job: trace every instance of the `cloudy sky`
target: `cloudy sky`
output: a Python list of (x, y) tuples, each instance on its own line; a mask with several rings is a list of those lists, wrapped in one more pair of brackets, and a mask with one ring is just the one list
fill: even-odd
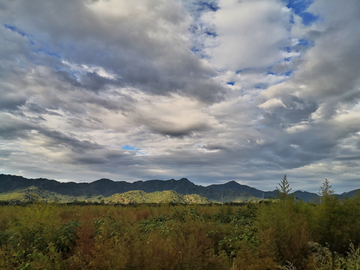
[(198, 185), (206, 185), (234, 180), (264, 190), (273, 190), (285, 173), (293, 189), (317, 191), (326, 177), (338, 193), (360, 187), (360, 0), (135, 0), (0, 0), (0, 173), (20, 175), (31, 178), (45, 177), (62, 181), (93, 181), (100, 178), (129, 181), (186, 177)]

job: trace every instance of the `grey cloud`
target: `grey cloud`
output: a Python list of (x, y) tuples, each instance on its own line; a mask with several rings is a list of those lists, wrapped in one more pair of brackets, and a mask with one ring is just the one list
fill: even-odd
[(60, 114), (50, 111), (34, 103), (30, 103), (30, 102), (26, 104), (26, 109), (30, 111), (31, 112), (39, 114), (45, 114), (61, 116)]
[(184, 127), (177, 126), (177, 124), (164, 122), (164, 121), (155, 120), (150, 122), (147, 123), (147, 124), (153, 132), (161, 134), (166, 136), (177, 137), (189, 136), (193, 133), (199, 131), (204, 131), (209, 129), (210, 127), (204, 123), (200, 123), (191, 125)]
[(0, 137), (1, 137), (6, 140), (14, 140), (19, 138), (24, 139), (26, 139), (29, 135), (28, 136), (28, 131), (36, 129), (35, 125), (34, 125), (30, 123), (26, 123), (25, 121), (21, 121), (17, 120), (11, 118), (6, 115), (1, 115), (2, 123), (0, 126)]
[[(96, 91), (104, 90), (105, 85), (132, 86), (154, 94), (165, 95), (175, 92), (192, 96), (206, 102), (215, 102), (224, 98), (227, 90), (219, 84), (210, 82), (210, 78), (217, 74), (214, 70), (201, 64), (198, 58), (194, 56), (183, 41), (164, 27), (158, 27), (157, 23), (160, 21), (176, 31), (177, 25), (184, 24), (187, 19), (186, 15), (180, 6), (169, 1), (140, 2), (139, 5), (143, 5), (153, 8), (158, 7), (159, 13), (155, 16), (150, 14), (146, 16), (138, 18), (137, 23), (133, 23), (131, 15), (122, 15), (118, 18), (114, 17), (103, 17), (86, 7), (84, 1), (69, 1), (61, 4), (56, 1), (17, 1), (18, 4), (10, 4), (8, 15), (2, 14), (7, 23), (12, 24), (37, 39), (35, 43), (48, 43), (49, 47), (41, 48), (40, 50), (55, 51), (61, 51), (61, 58), (67, 61), (92, 66), (99, 66), (117, 75), (117, 79), (109, 80), (91, 72), (81, 75), (80, 82), (63, 72), (58, 72), (65, 80), (76, 87), (81, 86), (87, 89)], [(57, 57), (52, 57), (53, 61), (58, 61), (58, 65), (63, 65)], [(160, 39), (161, 35), (169, 35), (169, 39)], [(148, 37), (154, 34), (154, 38)], [(160, 35), (158, 39), (156, 35)]]
[(313, 113), (317, 110), (319, 105), (315, 102), (300, 99), (296, 97), (284, 94), (282, 97), (282, 99), (287, 108), (279, 107), (275, 109), (269, 113), (263, 113), (263, 118), (259, 122), (260, 125), (265, 125), (270, 127), (274, 126), (285, 127), (294, 123), (299, 123), (303, 121), (307, 121), (311, 115)]
[(18, 96), (10, 93), (6, 93), (5, 91), (1, 93), (0, 106), (0, 110), (4, 111), (5, 110), (17, 110), (18, 108), (26, 103), (26, 98), (21, 96)]
[[(280, 133), (273, 137), (270, 143), (266, 144), (263, 148), (259, 150), (263, 157), (267, 155), (263, 152), (265, 151), (270, 154), (269, 159), (277, 160), (275, 162), (284, 168), (289, 169), (302, 167), (318, 161), (329, 159), (340, 159), (343, 154), (339, 152), (339, 146), (342, 140), (359, 131), (359, 127), (355, 127), (337, 126), (330, 123), (326, 124), (313, 124), (309, 123), (308, 128), (303, 131), (296, 132), (288, 135), (286, 132)], [(358, 155), (354, 151), (352, 154)]]
[[(256, 61), (260, 54), (244, 61), (260, 68), (245, 68), (240, 75), (234, 70), (217, 71), (204, 60), (202, 55), (191, 52), (189, 47), (202, 50), (207, 30), (214, 30), (211, 21), (201, 29), (194, 30), (193, 25), (199, 25), (201, 16), (213, 9), (210, 5), (199, 11), (199, 1), (187, 2), (185, 10), (178, 1), (104, 1), (70, 1), (17, 0), (0, 3), (0, 100), (0, 152), (3, 156), (2, 165), (9, 173), (40, 174), (48, 177), (68, 180), (85, 181), (106, 177), (116, 180), (188, 178), (198, 183), (208, 184), (236, 180), (261, 188), (273, 190), (285, 172), (296, 187), (318, 188), (325, 177), (352, 182), (357, 171), (360, 147), (358, 134), (360, 126), (356, 119), (359, 100), (360, 70), (358, 1), (314, 1), (310, 11), (320, 15), (322, 19), (303, 29), (300, 36), (291, 36), (289, 29), (282, 25), (284, 32), (276, 41), (285, 41), (255, 48), (268, 57), (271, 51), (276, 55), (271, 72), (278, 73), (293, 71), (292, 76), (268, 75), (267, 62)], [(300, 54), (285, 62), (282, 47), (297, 38), (304, 38), (314, 43), (311, 47), (301, 46), (291, 48)], [(92, 10), (90, 5), (122, 3), (120, 7), (99, 11)], [(274, 12), (265, 12), (271, 19), (275, 13), (284, 17), (286, 23), (291, 13), (281, 14), (281, 2)], [(280, 106), (259, 106), (272, 99), (277, 99)], [(234, 43), (234, 61), (242, 52), (236, 50), (242, 43)], [(123, 150), (125, 144), (141, 150)], [(226, 83), (234, 80), (236, 85), (225, 87)], [(332, 8), (342, 5), (342, 13)], [(256, 29), (266, 29), (259, 21)], [(259, 40), (260, 45), (267, 44), (267, 40)], [(17, 146), (27, 142), (26, 149)], [(349, 174), (343, 174), (343, 168), (349, 169)], [(141, 5), (147, 12), (136, 10)], [(334, 169), (333, 164), (340, 164), (340, 169)], [(77, 166), (75, 171), (69, 164)], [(189, 34), (189, 27), (195, 31)], [(210, 1), (213, 6), (218, 2)]]
[[(27, 139), (31, 138), (36, 139), (38, 135), (37, 136), (37, 132), (45, 137), (50, 140), (50, 141), (45, 144), (46, 147), (50, 147), (57, 148), (63, 146), (68, 147), (76, 153), (84, 153), (89, 150), (93, 150), (101, 148), (101, 146), (95, 143), (85, 140), (79, 140), (73, 137), (64, 134), (58, 131), (50, 130), (37, 124), (34, 122), (21, 120), (4, 115), (1, 115), (2, 120), (2, 124), (0, 127), (0, 137), (6, 140)], [(33, 130), (36, 133), (32, 133)]]
[(230, 148), (220, 144), (213, 144), (209, 143), (211, 144), (207, 144), (201, 147), (207, 150), (227, 150)]
[(52, 131), (45, 129), (39, 129), (39, 132), (43, 135), (47, 137), (52, 140), (51, 144), (48, 146), (58, 147), (64, 145), (71, 148), (75, 153), (84, 153), (89, 150), (93, 150), (102, 148), (101, 146), (95, 143), (93, 143), (87, 140), (79, 140), (70, 136), (57, 131)]
[[(271, 98), (275, 97), (281, 99), (286, 107), (278, 107), (269, 112), (264, 112), (259, 123), (267, 127), (264, 136), (272, 143), (266, 147), (278, 164), (285, 168), (299, 168), (303, 166), (313, 164), (319, 161), (328, 162), (335, 159), (339, 159), (343, 155), (357, 156), (356, 151), (346, 154), (341, 151), (344, 140), (359, 132), (359, 125), (349, 122), (337, 122), (336, 116), (346, 112), (348, 110), (352, 111), (359, 102), (359, 82), (360, 68), (359, 64), (360, 54), (356, 44), (360, 42), (360, 37), (357, 32), (359, 17), (354, 10), (359, 10), (358, 2), (351, 1), (343, 8), (344, 12), (335, 14), (331, 7), (337, 5), (336, 1), (331, 4), (323, 1), (315, 1), (311, 10), (319, 12), (325, 19), (315, 23), (319, 29), (308, 32), (305, 36), (314, 40), (315, 45), (304, 54), (296, 70), (282, 86), (274, 86)], [(302, 125), (304, 129), (294, 132), (288, 133), (284, 130), (294, 125)], [(274, 140), (269, 139), (269, 136), (274, 136)], [(272, 129), (276, 135), (271, 134)], [(296, 145), (295, 149), (292, 145)]]
[(75, 164), (104, 164), (108, 161), (106, 159), (99, 157), (90, 157), (86, 156), (88, 157), (79, 157), (73, 160)]
[(97, 73), (93, 72), (87, 72), (85, 75), (81, 76), (81, 84), (85, 89), (89, 89), (97, 92), (98, 91), (104, 88), (104, 86), (110, 84), (111, 80), (105, 78), (98, 75)]
[(11, 156), (12, 152), (13, 151), (7, 150), (3, 150), (3, 148), (0, 152), (0, 157), (5, 158), (7, 158)]

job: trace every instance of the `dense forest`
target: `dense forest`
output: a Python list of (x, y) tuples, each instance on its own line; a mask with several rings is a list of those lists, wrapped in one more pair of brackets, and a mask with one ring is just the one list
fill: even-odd
[(285, 177), (277, 189), (279, 199), (245, 203), (209, 204), (205, 205), (195, 204), (189, 205), (172, 203), (168, 204), (153, 204), (107, 205), (83, 203), (64, 204), (39, 201), (17, 205), (0, 205), (0, 269), (152, 269), (315, 269), (360, 269), (360, 195), (349, 198), (337, 198), (326, 179), (321, 189), (321, 202), (317, 204), (297, 201), (290, 194), (291, 189)]

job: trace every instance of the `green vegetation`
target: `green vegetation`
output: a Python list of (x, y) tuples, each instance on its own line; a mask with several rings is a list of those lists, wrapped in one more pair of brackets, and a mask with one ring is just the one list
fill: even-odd
[[(196, 194), (206, 198), (209, 200), (221, 203), (230, 202), (259, 201), (257, 200), (275, 198), (279, 195), (274, 191), (263, 191), (232, 181), (222, 184), (217, 184), (206, 186), (207, 187), (196, 185), (185, 178), (177, 180), (172, 179), (168, 180), (158, 180), (138, 181), (131, 183), (123, 181), (114, 181), (107, 179), (100, 179), (94, 182), (78, 183), (70, 182), (64, 183), (43, 178), (33, 179), (29, 179), (19, 176), (0, 174), (0, 193), (7, 193), (7, 195), (12, 192), (18, 193), (22, 190), (38, 188), (37, 197), (50, 201), (55, 197), (62, 202), (67, 202), (75, 199), (83, 201), (83, 200), (96, 202), (102, 198), (109, 197), (115, 194), (121, 194), (130, 191), (142, 191), (149, 193), (160, 191), (174, 191), (180, 194), (185, 195)], [(297, 199), (308, 202), (319, 202), (319, 194), (302, 191), (295, 191)], [(347, 193), (340, 196), (351, 196), (356, 193), (356, 189)], [(22, 201), (32, 199), (30, 198), (21, 198)]]
[(14, 203), (32, 202), (42, 200), (49, 202), (70, 202), (78, 200), (83, 201), (87, 199), (83, 196), (78, 196), (80, 197), (74, 196), (64, 195), (37, 188), (37, 187), (32, 186), (28, 188), (21, 188), (11, 192), (0, 193), (0, 201)]
[[(254, 269), (302, 269), (321, 270), (360, 269), (360, 195), (350, 198), (340, 199), (334, 195), (327, 179), (321, 189), (321, 203), (315, 204), (296, 201), (288, 192), (290, 188), (285, 177), (279, 185), (280, 200), (270, 200), (237, 204), (184, 204), (190, 200), (197, 200), (196, 196), (189, 198), (170, 191), (147, 194), (139, 191), (125, 193), (108, 197), (109, 202), (128, 200), (128, 204), (109, 205), (101, 204), (71, 204), (49, 203), (40, 200), (16, 205), (0, 205), (0, 269), (129, 269)], [(148, 202), (154, 198), (161, 200), (161, 204), (152, 203), (134, 204), (132, 198), (142, 198)], [(176, 197), (179, 203), (171, 200)]]
[(211, 203), (211, 201), (201, 196), (196, 194), (188, 195), (182, 195), (174, 191), (167, 191), (147, 193), (143, 191), (131, 191), (121, 194), (115, 194), (111, 196), (104, 199), (105, 203), (119, 203), (124, 204), (135, 203), (139, 204), (140, 203), (171, 203), (192, 204), (207, 204)]
[(64, 195), (37, 188), (37, 187), (32, 186), (28, 188), (19, 189), (12, 192), (0, 193), (0, 201), (4, 202), (15, 203), (33, 202), (38, 200), (42, 201), (51, 202), (67, 203), (76, 202), (101, 203), (114, 204), (130, 204), (153, 203), (170, 203), (193, 204), (209, 204), (211, 201), (197, 194), (183, 195), (173, 191), (167, 191), (147, 193), (143, 191), (131, 191), (120, 194), (115, 194), (109, 197), (99, 196), (74, 196)]

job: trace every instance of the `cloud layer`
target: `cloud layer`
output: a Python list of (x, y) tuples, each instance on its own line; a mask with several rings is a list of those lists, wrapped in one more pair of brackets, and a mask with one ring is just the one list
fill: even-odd
[(170, 0), (108, 1), (73, 0), (69, 1), (17, 0), (0, 2), (0, 173), (19, 174), (29, 177), (46, 177), (60, 180), (92, 181), (105, 176), (114, 180), (163, 179), (186, 177), (198, 184), (204, 185), (234, 180), (262, 189), (273, 190), (285, 173), (294, 189), (317, 191), (324, 178), (328, 178), (338, 192), (359, 188), (358, 181), (360, 158), (360, 53), (358, 49), (360, 42), (360, 2), (355, 0), (340, 2), (336, 0), (295, 1), (265, 0), (174, 1)]

